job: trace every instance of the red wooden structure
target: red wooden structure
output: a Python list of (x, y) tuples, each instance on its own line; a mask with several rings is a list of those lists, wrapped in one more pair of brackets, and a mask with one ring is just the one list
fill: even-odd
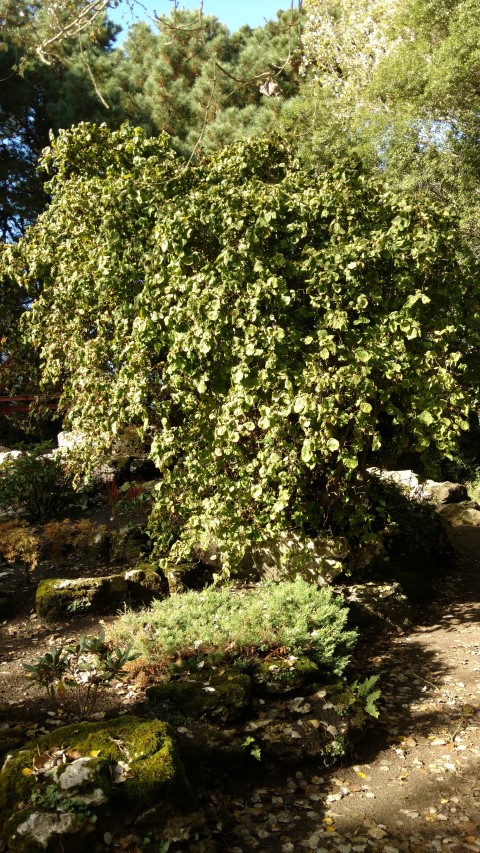
[[(6, 415), (18, 412), (28, 412), (30, 407), (34, 401), (51, 410), (55, 411), (58, 407), (59, 393), (47, 396), (27, 394), (28, 395), (0, 396), (0, 415)], [(7, 368), (12, 362), (12, 357), (10, 354), (0, 366), (0, 370)], [(2, 390), (2, 383), (0, 379), (0, 395)], [(2, 343), (4, 338), (0, 342)]]
[(34, 401), (39, 402), (42, 406), (54, 411), (57, 409), (60, 395), (56, 394), (42, 400), (42, 399), (35, 395), (13, 396), (0, 396), (0, 415), (6, 415), (18, 412), (28, 412), (31, 405)]

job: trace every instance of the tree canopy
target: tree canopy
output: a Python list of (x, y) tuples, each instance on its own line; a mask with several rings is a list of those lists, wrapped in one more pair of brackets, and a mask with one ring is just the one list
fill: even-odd
[(480, 7), (471, 0), (350, 0), (334, 4), (321, 0), (305, 0), (304, 60), (315, 78), (310, 94), (314, 104), (312, 109), (328, 127), (314, 126), (312, 135), (320, 146), (326, 140), (329, 145), (355, 148), (377, 165), (399, 190), (418, 192), (456, 206), (461, 213), (462, 225), (473, 248), (479, 252), (478, 212), (479, 146), (479, 94), (480, 64), (477, 46), (480, 29)]
[(51, 204), (16, 247), (8, 249), (10, 274), (28, 290), (43, 286), (26, 318), (30, 339), (41, 354), (45, 383), (64, 383), (63, 403), (68, 424), (87, 436), (81, 464), (88, 465), (111, 447), (127, 426), (138, 429), (162, 475), (151, 525), (161, 554), (177, 557), (188, 555), (193, 542), (222, 542), (232, 566), (250, 541), (262, 540), (285, 528), (307, 535), (324, 530), (369, 528), (359, 496), (364, 469), (372, 458), (388, 460), (403, 451), (452, 453), (459, 430), (465, 428), (471, 389), (466, 371), (479, 337), (478, 269), (460, 240), (450, 216), (437, 206), (396, 194), (352, 159), (327, 170), (304, 167), (281, 141), (242, 143), (187, 168), (165, 138), (149, 139), (140, 131), (83, 125), (59, 135), (42, 162), (51, 175)]

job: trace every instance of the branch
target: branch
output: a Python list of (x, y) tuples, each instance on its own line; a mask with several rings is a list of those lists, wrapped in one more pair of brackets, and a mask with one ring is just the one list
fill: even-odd
[(49, 38), (44, 40), (36, 47), (35, 51), (40, 60), (47, 65), (52, 64), (48, 56), (51, 47), (66, 39), (76, 37), (91, 25), (94, 21), (101, 13), (105, 12), (112, 3), (112, 0), (90, 0), (87, 6), (72, 20), (59, 29), (54, 35)]

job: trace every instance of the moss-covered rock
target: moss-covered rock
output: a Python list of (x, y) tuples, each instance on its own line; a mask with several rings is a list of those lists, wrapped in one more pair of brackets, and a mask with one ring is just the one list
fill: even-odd
[(38, 616), (48, 622), (54, 622), (69, 615), (80, 612), (99, 613), (114, 612), (126, 598), (128, 593), (127, 581), (121, 574), (107, 577), (68, 579), (54, 578), (41, 581), (36, 592), (36, 611)]
[[(119, 808), (134, 816), (156, 806), (166, 816), (176, 809), (187, 810), (195, 804), (179, 755), (170, 725), (158, 720), (148, 721), (130, 717), (124, 717), (104, 723), (81, 723), (62, 728), (46, 735), (13, 754), (5, 764), (0, 774), (0, 823), (11, 850), (20, 853), (36, 853), (37, 849), (53, 853), (73, 849), (70, 835), (81, 835), (88, 829), (89, 806), (101, 819), (103, 806), (108, 803), (109, 809)], [(59, 829), (48, 817), (68, 813), (67, 803), (73, 796), (84, 803), (75, 815), (77, 821)], [(67, 764), (52, 766), (51, 757), (57, 750), (67, 757)], [(47, 844), (41, 832), (49, 832)], [(69, 836), (68, 843), (64, 839), (65, 832)]]
[(111, 535), (111, 549), (112, 559), (131, 563), (137, 561), (141, 558), (148, 557), (152, 549), (152, 542), (146, 530), (144, 525), (138, 524), (124, 526), (117, 531), (113, 531)]
[(255, 770), (260, 756), (255, 753), (255, 739), (243, 734), (242, 726), (223, 724), (219, 725), (211, 721), (203, 719), (190, 720), (177, 727), (177, 736), (181, 758), (192, 784), (205, 787), (207, 780), (217, 786), (220, 778), (224, 775), (239, 771), (249, 765)]
[(220, 675), (204, 676), (196, 674), (188, 676), (188, 680), (176, 680), (151, 686), (147, 690), (147, 696), (150, 706), (157, 712), (176, 713), (188, 718), (199, 718), (204, 716), (223, 721), (236, 720), (250, 704), (251, 692), (251, 678), (244, 674), (236, 674), (227, 671)]
[(165, 571), (170, 593), (172, 594), (186, 591), (191, 589), (196, 590), (202, 589), (211, 584), (213, 581), (215, 571), (213, 567), (200, 561), (195, 560), (177, 563), (173, 562), (168, 563)]
[(323, 687), (317, 686), (314, 692), (303, 691), (308, 695), (300, 696), (279, 703), (264, 716), (250, 720), (244, 725), (244, 735), (253, 739), (263, 757), (289, 762), (313, 758), (325, 765), (332, 764), (347, 753), (352, 745), (357, 741), (366, 724), (365, 701), (343, 684), (339, 683)]
[(162, 571), (153, 565), (148, 563), (142, 563), (125, 573), (125, 578), (127, 582), (129, 598), (132, 604), (145, 606), (151, 603), (154, 598), (159, 599), (165, 598), (169, 593), (169, 585), (167, 580)]
[(256, 665), (253, 671), (253, 680), (255, 687), (259, 687), (269, 693), (276, 694), (281, 694), (296, 690), (314, 681), (318, 676), (319, 670), (316, 664), (306, 657), (299, 657), (291, 656), (287, 658), (268, 659)]
[(442, 505), (437, 508), (438, 512), (448, 525), (455, 527), (460, 526), (467, 526), (480, 527), (480, 507), (478, 503), (474, 501), (467, 500), (459, 503)]
[(41, 581), (36, 591), (36, 611), (38, 616), (48, 622), (54, 622), (79, 612), (86, 611), (90, 613), (106, 614), (114, 612), (125, 603), (132, 605), (147, 605), (155, 598), (163, 598), (168, 592), (168, 585), (164, 576), (153, 569), (142, 568), (106, 577), (67, 579), (56, 578)]
[(20, 732), (13, 730), (8, 729), (0, 731), (0, 762), (6, 754), (19, 747), (23, 740)]

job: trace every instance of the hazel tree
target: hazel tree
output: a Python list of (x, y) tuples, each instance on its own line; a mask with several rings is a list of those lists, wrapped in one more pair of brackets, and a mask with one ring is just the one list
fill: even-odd
[(35, 295), (25, 330), (40, 354), (45, 387), (63, 383), (62, 407), (67, 427), (83, 431), (86, 443), (76, 451), (78, 469), (85, 470), (117, 443), (126, 429), (137, 431), (162, 473), (150, 522), (158, 554), (175, 560), (189, 556), (193, 543), (218, 543), (226, 570), (235, 566), (248, 545), (293, 528), (301, 538), (332, 531), (368, 537), (369, 521), (363, 478), (372, 453), (386, 461), (401, 451), (453, 453), (458, 433), (465, 428), (470, 396), (468, 364), (479, 342), (478, 270), (458, 239), (454, 221), (442, 210), (395, 194), (353, 160), (327, 170), (305, 168), (295, 160), (284, 143), (262, 140), (241, 144), (187, 168), (165, 139), (147, 139), (141, 131), (125, 127), (116, 132), (86, 124), (59, 135), (42, 162), (50, 174), (51, 204), (17, 246), (8, 247), (4, 261), (12, 279)]

